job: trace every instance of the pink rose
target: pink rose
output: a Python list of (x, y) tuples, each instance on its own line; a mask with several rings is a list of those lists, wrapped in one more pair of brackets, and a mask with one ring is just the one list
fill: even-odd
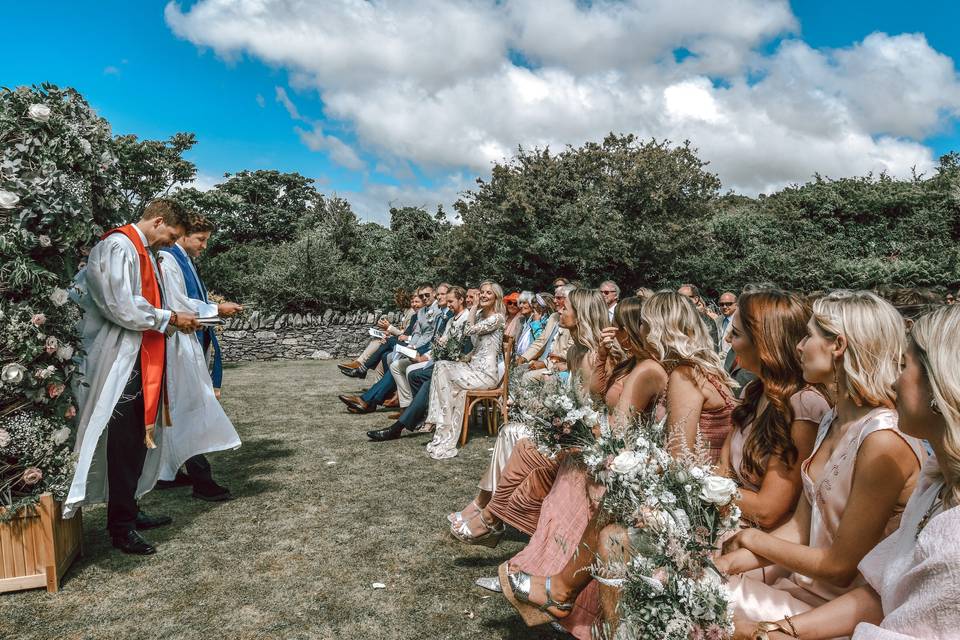
[(35, 326), (40, 326), (46, 322), (46, 316), (41, 313), (34, 315), (31, 319), (31, 323)]
[(669, 575), (666, 569), (662, 567), (658, 567), (660, 568), (655, 569), (651, 577), (665, 587), (669, 581)]
[(75, 405), (70, 405), (65, 412), (64, 416), (66, 419), (70, 419), (76, 416), (77, 411)]
[(62, 394), (65, 389), (65, 385), (61, 383), (51, 383), (46, 386), (47, 393), (50, 398), (55, 398)]
[(32, 467), (25, 470), (22, 476), (23, 483), (29, 486), (35, 485), (43, 479), (43, 474), (41, 470), (34, 467)]

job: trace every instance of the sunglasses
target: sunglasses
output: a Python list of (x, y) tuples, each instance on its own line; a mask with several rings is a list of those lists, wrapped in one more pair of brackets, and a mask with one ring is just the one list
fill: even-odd
[(605, 295), (611, 295), (616, 293), (615, 291), (609, 290), (605, 291), (601, 290), (600, 292)]
[(432, 296), (432, 294), (428, 293), (423, 293), (418, 295), (419, 298), (424, 299), (428, 298)]
[(734, 305), (736, 303), (730, 302), (722, 302), (718, 303), (719, 308), (720, 307), (730, 307)]

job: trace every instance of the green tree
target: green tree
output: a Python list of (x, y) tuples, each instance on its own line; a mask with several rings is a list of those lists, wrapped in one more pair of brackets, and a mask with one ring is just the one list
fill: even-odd
[(152, 140), (139, 140), (136, 135), (117, 136), (114, 140), (114, 149), (119, 161), (120, 185), (126, 204), (126, 209), (130, 220), (139, 217), (146, 203), (154, 198), (168, 195), (175, 187), (192, 181), (196, 174), (196, 166), (182, 156), (197, 143), (194, 133), (175, 133), (168, 141)]

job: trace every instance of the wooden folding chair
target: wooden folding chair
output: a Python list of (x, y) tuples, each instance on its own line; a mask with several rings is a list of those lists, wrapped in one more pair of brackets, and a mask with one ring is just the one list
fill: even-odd
[(487, 390), (473, 390), (467, 391), (460, 438), (460, 447), (464, 446), (468, 438), (470, 417), (476, 403), (484, 403), (488, 405), (485, 414), (485, 420), (489, 434), (494, 435), (498, 434), (497, 412), (492, 411), (492, 407), (498, 407), (502, 425), (507, 422), (507, 403), (509, 387), (509, 379), (514, 339), (508, 336), (504, 342), (503, 352), (504, 362), (504, 374), (500, 386), (496, 388)]

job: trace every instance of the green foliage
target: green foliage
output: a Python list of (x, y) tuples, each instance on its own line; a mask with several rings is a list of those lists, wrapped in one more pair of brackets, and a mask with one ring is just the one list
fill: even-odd
[[(77, 308), (67, 300), (69, 286), (83, 256), (105, 230), (121, 222), (123, 197), (120, 190), (121, 180), (109, 124), (97, 115), (77, 92), (45, 84), (39, 87), (0, 90), (0, 293), (0, 415), (8, 425), (20, 424), (24, 429), (12, 429), (0, 438), (0, 474), (1, 502), (11, 508), (34, 503), (42, 491), (61, 484), (70, 472), (64, 465), (44, 462), (45, 452), (59, 451), (69, 438), (75, 409), (71, 386), (77, 376), (76, 358), (81, 340), (76, 330)], [(44, 474), (44, 481), (32, 482), (38, 472)]]
[(114, 140), (114, 146), (118, 159), (121, 189), (125, 197), (127, 218), (131, 220), (139, 218), (146, 203), (154, 198), (167, 195), (173, 187), (193, 180), (196, 174), (196, 168), (193, 163), (183, 158), (182, 154), (192, 148), (197, 141), (193, 133), (176, 133), (168, 141), (140, 140), (134, 135), (117, 136)]

